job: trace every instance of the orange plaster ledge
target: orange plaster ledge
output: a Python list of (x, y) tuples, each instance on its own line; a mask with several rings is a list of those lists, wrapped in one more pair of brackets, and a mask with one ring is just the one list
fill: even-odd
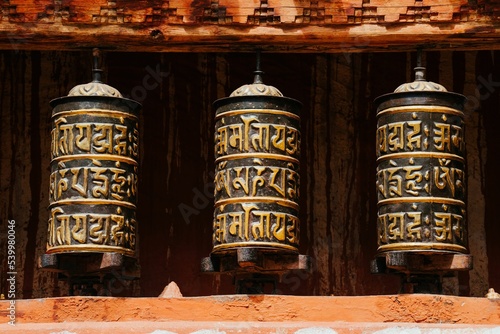
[(156, 334), (193, 333), (203, 330), (202, 334), (231, 333), (295, 333), (303, 334), (316, 333), (374, 333), (378, 331), (385, 333), (401, 333), (417, 326), (420, 334), (437, 329), (453, 329), (468, 334), (473, 327), (476, 333), (500, 333), (500, 299), (495, 299), (431, 295), (395, 295), (391, 296), (319, 297), (263, 295), (231, 295), (223, 296), (177, 298), (124, 298), (102, 297), (73, 297), (21, 300), (16, 300), (16, 326), (7, 325), (9, 300), (0, 300), (0, 334), (9, 331), (23, 333), (91, 334), (105, 331), (111, 333), (152, 333)]

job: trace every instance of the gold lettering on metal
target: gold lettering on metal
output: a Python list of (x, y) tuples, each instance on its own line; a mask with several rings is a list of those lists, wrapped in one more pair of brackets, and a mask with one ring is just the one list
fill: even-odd
[(55, 120), (54, 127), (51, 133), (52, 138), (51, 151), (53, 158), (66, 155), (90, 153), (98, 153), (115, 154), (119, 156), (138, 157), (138, 130), (136, 124), (133, 128), (121, 124), (99, 123), (87, 123), (85, 122), (68, 124), (70, 117), (66, 116)]
[(269, 134), (270, 130), (270, 124), (264, 124), (260, 123), (262, 124), (255, 124), (251, 125), (257, 130), (257, 133), (256, 133), (251, 136), (251, 140), (253, 148), (253, 149), (257, 151), (262, 150), (268, 151), (269, 150), (270, 138)]
[(73, 145), (74, 136), (72, 131), (73, 125), (64, 124), (59, 126), (59, 130), (62, 132), (62, 136), (59, 139), (59, 146), (58, 146), (60, 150), (63, 154), (72, 154), (74, 146)]
[(464, 151), (465, 144), (464, 137), (464, 132), (462, 127), (454, 125), (451, 126), (452, 130), (452, 134), (451, 138), (453, 146), (459, 149), (460, 153)]
[(215, 139), (216, 144), (215, 149), (215, 153), (220, 155), (222, 154), (226, 154), (227, 152), (228, 136), (226, 127), (222, 127), (217, 129), (217, 131)]
[(435, 125), (434, 132), (434, 147), (439, 151), (450, 151), (450, 145), (451, 141), (450, 130), (451, 127), (450, 124), (447, 124), (436, 122), (433, 124)]
[(436, 212), (434, 213), (435, 219), (435, 232), (437, 241), (452, 241), (452, 214), (448, 213)]
[(273, 237), (277, 239), (279, 242), (283, 242), (285, 239), (286, 235), (285, 231), (286, 225), (286, 214), (277, 212), (273, 214), (276, 216), (276, 224), (275, 222), (272, 234), (273, 232)]
[(418, 196), (418, 190), (422, 190), (422, 186), (420, 184), (423, 180), (423, 176), (421, 172), (423, 166), (406, 166), (402, 168), (406, 172), (405, 176), (406, 184), (405, 188), (407, 193), (412, 194), (410, 195)]
[(376, 149), (377, 159), (376, 186), (378, 201), (377, 233), (380, 252), (408, 250), (423, 251), (442, 250), (466, 252), (467, 240), (465, 210), (466, 206), (465, 163), (465, 150), (463, 113), (456, 107), (465, 104), (465, 98), (457, 94), (451, 94), (444, 92), (432, 92), (428, 99), (425, 91), (414, 91), (410, 93), (399, 91), (393, 95), (389, 94), (378, 98), (377, 113)]
[(412, 151), (421, 149), (422, 143), (422, 121), (409, 121), (407, 122), (401, 122), (391, 123), (378, 127), (377, 132), (377, 156), (390, 152), (397, 152), (404, 151), (406, 149)]
[(236, 190), (240, 189), (240, 188), (244, 190), (245, 194), (249, 195), (248, 179), (248, 175), (249, 169), (245, 167), (245, 177), (240, 177), (241, 172), (243, 169), (243, 167), (238, 167), (233, 169), (236, 171), (236, 176), (233, 181), (233, 186)]
[[(88, 183), (88, 168), (71, 168), (70, 170), (73, 175), (72, 179), (71, 188), (77, 191), (79, 195), (85, 198), (87, 197)], [(80, 184), (79, 180), (79, 175), (81, 170), (82, 172), (82, 179)], [(61, 194), (59, 194), (58, 198), (61, 198)]]
[(286, 228), (286, 237), (288, 241), (292, 244), (298, 244), (299, 240), (299, 234), (298, 225), (299, 221), (297, 217), (291, 216), (289, 216), (289, 224)]
[(402, 196), (402, 185), (403, 177), (399, 175), (395, 174), (402, 169), (399, 167), (392, 167), (387, 169), (388, 175), (388, 189), (389, 195), (390, 197), (395, 196)]
[(421, 147), (421, 133), (420, 135), (421, 127), (421, 121), (409, 121), (411, 122), (407, 122), (408, 127), (412, 127), (412, 130), (407, 133), (407, 147), (409, 150), (420, 149)]
[(252, 232), (253, 240), (257, 240), (265, 238), (269, 239), (271, 237), (270, 228), (270, 222), (271, 212), (261, 211), (254, 211), (253, 213), (258, 219), (258, 221), (252, 225)]
[(97, 124), (95, 127), (95, 133), (92, 138), (93, 142), (96, 152), (101, 153), (107, 153), (111, 154), (113, 151), (112, 139), (113, 135), (113, 125), (109, 124)]
[(392, 213), (387, 215), (388, 221), (389, 221), (388, 228), (388, 239), (390, 240), (394, 240), (403, 239), (404, 237), (404, 220), (405, 214), (404, 212), (401, 212), (397, 213)]
[(79, 124), (75, 124), (75, 126), (78, 130), (78, 134), (76, 135), (75, 142), (76, 147), (82, 151), (86, 152), (90, 152), (91, 142), (91, 124), (89, 123), (83, 123)]
[(139, 142), (139, 136), (138, 125), (136, 122), (135, 126), (131, 132), (129, 132), (129, 143), (130, 141), (129, 150), (129, 155), (134, 158), (137, 158), (139, 154), (139, 145), (138, 140)]
[(110, 228), (110, 215), (106, 214), (94, 214), (90, 216), (89, 238), (93, 243), (100, 244), (106, 244), (110, 238), (109, 234)]
[(454, 197), (456, 188), (464, 188), (464, 171), (456, 168), (452, 168), (448, 167), (451, 161), (446, 159), (439, 159), (439, 166), (434, 167), (434, 183), (438, 189), (449, 189), (452, 197)]
[[(247, 225), (243, 225), (243, 213), (239, 212), (233, 212), (229, 214), (229, 215), (231, 219), (231, 223), (229, 225), (229, 234), (234, 235), (232, 236), (237, 236), (241, 239), (243, 239), (243, 235), (245, 235), (247, 241), (248, 239), (248, 227)], [(245, 226), (246, 227), (245, 232), (243, 230), (243, 226)]]
[(422, 240), (422, 213), (409, 211), (410, 212), (398, 212), (383, 214), (378, 216), (379, 226), (379, 244), (384, 244), (390, 241), (418, 241)]
[[(47, 248), (47, 253), (83, 252), (117, 252), (131, 256), (135, 255), (136, 234), (136, 224), (135, 212), (137, 189), (137, 162), (139, 146), (139, 134), (136, 114), (140, 105), (133, 101), (122, 102), (121, 98), (112, 97), (70, 96), (51, 101), (53, 108), (51, 138), (51, 170), (49, 186), (49, 206), (51, 213), (49, 218)], [(108, 106), (118, 110), (107, 110)], [(92, 104), (91, 109), (84, 108)], [(79, 109), (80, 102), (84, 107)]]
[(282, 151), (286, 150), (285, 149), (286, 141), (286, 126), (274, 124), (272, 125), (276, 131), (275, 132), (271, 138), (272, 142), (272, 145), (276, 148)]
[(87, 215), (85, 214), (76, 214), (72, 216), (75, 220), (75, 225), (72, 227), (71, 232), (71, 237), (79, 243), (85, 243), (87, 240)]
[(68, 183), (66, 178), (65, 180), (65, 177), (67, 170), (59, 170), (60, 178), (57, 184), (57, 195), (59, 198), (63, 195), (61, 194), (68, 189)]
[[(284, 172), (279, 168), (271, 167), (271, 171), (272, 171), (271, 175), (271, 179), (269, 185), (272, 188), (278, 192), (281, 196), (285, 197), (285, 183), (286, 177), (285, 172)], [(280, 171), (281, 171), (280, 185), (279, 186), (276, 182), (276, 178)]]
[(226, 239), (226, 229), (227, 223), (226, 225), (227, 219), (227, 214), (219, 214), (215, 216), (214, 227), (214, 238), (213, 236), (214, 243), (224, 243)]
[(234, 149), (235, 152), (239, 153), (255, 151), (258, 152), (270, 152), (274, 149), (283, 153), (294, 155), (300, 152), (300, 135), (298, 130), (292, 127), (277, 124), (260, 122), (259, 118), (255, 116), (240, 116), (241, 123), (222, 126), (217, 128), (215, 135), (215, 151), (216, 155), (223, 155), (228, 154), (229, 149)]
[(67, 245), (71, 244), (71, 236), (70, 232), (69, 221), (71, 216), (62, 214), (57, 216), (57, 220), (58, 226), (57, 226), (55, 231), (57, 243), (63, 245)]
[(377, 157), (378, 155), (379, 157), (380, 153), (385, 153), (388, 151), (387, 138), (387, 125), (386, 125), (379, 127), (377, 130), (377, 141), (376, 139), (377, 145)]
[(410, 220), (406, 225), (407, 240), (408, 239), (412, 241), (421, 241), (422, 239), (421, 228), (421, 213), (419, 212), (407, 212), (407, 215)]
[[(215, 142), (216, 170), (214, 179), (215, 187), (215, 209), (213, 225), (213, 234), (214, 252), (223, 252), (240, 247), (258, 247), (283, 249), (297, 251), (299, 236), (298, 204), (300, 184), (298, 158), (300, 154), (300, 119), (290, 111), (277, 111), (274, 99), (269, 108), (258, 108), (254, 114), (253, 109), (231, 110), (218, 108), (216, 117)], [(243, 103), (237, 106), (242, 107)]]
[(127, 151), (127, 127), (122, 125), (117, 124), (115, 127), (118, 133), (114, 135), (114, 139), (115, 143), (114, 150), (118, 155), (126, 155)]
[[(270, 195), (291, 200), (297, 200), (299, 189), (299, 176), (297, 172), (291, 168), (297, 167), (290, 163), (285, 167), (261, 166), (257, 164), (261, 163), (257, 161), (255, 166), (244, 166), (226, 169), (219, 167), (215, 176), (215, 180), (216, 194), (224, 194), (228, 197), (257, 196), (262, 192), (266, 193), (270, 193)], [(222, 166), (226, 166), (225, 162)]]
[[(231, 132), (231, 136), (229, 138), (229, 145), (234, 148), (236, 148), (240, 151), (242, 151), (243, 147), (243, 125), (241, 124), (238, 124), (234, 125), (230, 125), (229, 128)], [(223, 152), (219, 152), (221, 153), (225, 153), (228, 151), (226, 150)]]
[(389, 151), (394, 152), (400, 150), (404, 148), (404, 131), (403, 133), (404, 122), (400, 122), (398, 123), (392, 123), (388, 125), (388, 141)]

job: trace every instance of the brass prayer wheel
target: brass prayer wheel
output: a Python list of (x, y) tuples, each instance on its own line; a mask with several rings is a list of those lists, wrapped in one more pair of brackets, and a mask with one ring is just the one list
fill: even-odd
[(215, 123), (215, 155), (216, 161), (214, 218), (213, 227), (213, 254), (221, 254), (245, 247), (257, 248), (266, 251), (297, 252), (299, 241), (299, 198), (300, 116), (301, 103), (296, 100), (286, 97), (276, 88), (262, 83), (261, 72), (257, 69), (253, 84), (241, 86), (228, 97), (213, 102), (216, 109)]
[(137, 183), (139, 146), (138, 113), (141, 108), (140, 103), (125, 98), (115, 89), (101, 82), (101, 70), (96, 68), (98, 60), (96, 55), (92, 82), (74, 87), (67, 96), (55, 99), (50, 102), (52, 109), (50, 197), (49, 202), (50, 215), (48, 229), (47, 254), (75, 252), (113, 252), (131, 256), (135, 255), (137, 225), (136, 216)]
[(375, 101), (377, 109), (377, 137), (376, 141), (377, 163), (376, 183), (378, 198), (378, 252), (395, 251), (423, 251), (467, 253), (465, 154), (464, 129), (464, 115), (463, 111), (466, 100), (465, 96), (447, 91), (443, 86), (424, 80), (424, 68), (417, 66), (414, 82), (401, 85), (392, 93), (378, 97)]

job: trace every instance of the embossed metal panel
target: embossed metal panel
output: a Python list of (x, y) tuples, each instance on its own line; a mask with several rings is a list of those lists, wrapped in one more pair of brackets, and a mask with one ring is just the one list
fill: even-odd
[(299, 240), (299, 189), (300, 185), (299, 168), (300, 146), (300, 102), (283, 96), (275, 87), (263, 85), (257, 75), (255, 84), (242, 86), (229, 97), (218, 100), (214, 103), (216, 110), (215, 141), (216, 172), (215, 181), (215, 207), (213, 229), (213, 253), (219, 254), (242, 247), (253, 247), (286, 252), (297, 252)]
[(139, 146), (138, 113), (141, 107), (139, 103), (122, 97), (120, 93), (113, 88), (96, 81), (78, 86), (71, 90), (69, 96), (52, 100), (52, 129), (50, 191), (49, 207), (50, 211), (48, 230), (47, 253), (84, 252), (116, 252), (131, 256), (135, 255), (137, 225), (136, 216), (137, 181)]
[(376, 183), (378, 198), (378, 252), (399, 250), (412, 251), (438, 251), (467, 252), (466, 197), (464, 122), (463, 108), (466, 100), (464, 96), (446, 91), (441, 85), (423, 80), (423, 73), (417, 72), (415, 82), (400, 86), (395, 92), (380, 97), (375, 100), (377, 108), (377, 166)]

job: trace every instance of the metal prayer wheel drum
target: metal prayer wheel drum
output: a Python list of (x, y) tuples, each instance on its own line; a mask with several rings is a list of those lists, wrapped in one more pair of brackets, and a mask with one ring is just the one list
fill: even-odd
[(378, 97), (375, 101), (377, 108), (377, 138), (376, 142), (377, 160), (376, 184), (378, 197), (378, 252), (395, 251), (437, 251), (461, 253), (467, 253), (465, 153), (464, 130), (464, 116), (463, 111), (466, 100), (465, 96), (447, 91), (444, 86), (424, 80), (424, 67), (416, 69), (416, 78), (413, 83), (403, 84), (392, 93)]
[(52, 100), (52, 129), (50, 191), (49, 207), (50, 213), (48, 230), (47, 253), (51, 254), (74, 252), (114, 252), (130, 256), (135, 256), (137, 223), (136, 218), (137, 176), (139, 146), (138, 113), (141, 107), (139, 103), (125, 98), (115, 89), (100, 82), (100, 70), (94, 69), (94, 81), (74, 87), (67, 96)]
[(300, 115), (301, 103), (293, 99), (285, 97), (275, 87), (264, 85), (261, 80), (260, 71), (256, 71), (254, 84), (241, 86), (227, 98), (223, 98), (213, 102), (216, 109), (215, 142), (215, 205), (213, 231), (213, 254), (221, 254), (245, 247), (259, 248), (265, 251), (298, 252), (299, 239), (299, 199)]

